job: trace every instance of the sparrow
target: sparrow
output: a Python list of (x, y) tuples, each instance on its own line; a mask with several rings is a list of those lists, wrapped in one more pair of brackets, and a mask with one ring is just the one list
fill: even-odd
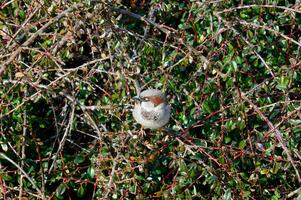
[(164, 93), (159, 90), (155, 89), (147, 89), (149, 90), (145, 90), (135, 97), (134, 98), (136, 101), (135, 106), (133, 112), (133, 116), (135, 120), (145, 128), (153, 129), (157, 129), (162, 127), (166, 124), (168, 123), (170, 116), (171, 108), (169, 104), (167, 103), (167, 99)]

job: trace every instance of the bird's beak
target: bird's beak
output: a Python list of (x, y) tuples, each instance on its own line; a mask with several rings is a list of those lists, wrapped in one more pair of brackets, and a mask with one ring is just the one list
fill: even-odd
[(135, 96), (132, 98), (136, 101), (141, 102), (142, 100), (140, 96)]

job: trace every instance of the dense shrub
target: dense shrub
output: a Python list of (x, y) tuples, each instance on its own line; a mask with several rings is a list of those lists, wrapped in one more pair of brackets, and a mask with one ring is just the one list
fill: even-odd
[[(191, 1), (160, 0), (144, 1), (84, 1), (79, 3), (67, 1), (5, 1), (0, 4), (0, 63), (0, 146), (0, 192), (1, 199), (156, 199), (274, 199), (301, 198), (300, 162), (301, 158), (301, 64), (300, 60), (301, 34), (301, 13), (298, 1)], [(131, 97), (136, 95), (137, 82), (144, 88), (157, 88), (165, 91), (172, 106), (172, 118), (166, 128), (161, 130), (144, 130), (145, 136), (141, 137), (140, 126), (132, 119), (131, 110), (134, 102)]]

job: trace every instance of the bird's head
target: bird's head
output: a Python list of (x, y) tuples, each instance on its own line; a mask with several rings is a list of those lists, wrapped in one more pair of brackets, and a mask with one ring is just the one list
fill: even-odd
[(139, 96), (134, 97), (134, 99), (141, 103), (144, 102), (153, 104), (154, 106), (155, 107), (163, 103), (167, 103), (167, 100), (165, 94), (159, 90), (153, 89), (147, 89), (149, 90), (145, 90), (138, 95)]

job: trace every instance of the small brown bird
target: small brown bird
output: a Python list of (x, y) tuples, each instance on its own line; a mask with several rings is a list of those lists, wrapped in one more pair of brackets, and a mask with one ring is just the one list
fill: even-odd
[(170, 116), (171, 109), (170, 105), (168, 105), (166, 97), (164, 93), (159, 90), (155, 89), (149, 89), (140, 93), (140, 95), (133, 98), (137, 101), (134, 108), (133, 112), (133, 116), (136, 121), (144, 127), (146, 128), (155, 129), (162, 127), (166, 124), (168, 123)]

